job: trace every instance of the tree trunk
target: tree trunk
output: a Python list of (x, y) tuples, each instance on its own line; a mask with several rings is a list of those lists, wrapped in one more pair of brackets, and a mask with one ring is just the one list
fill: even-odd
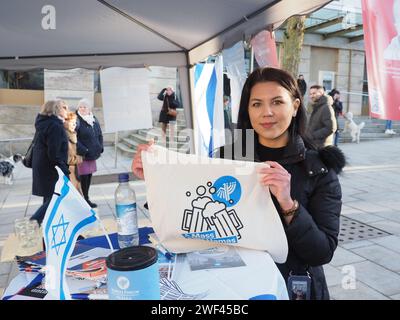
[(303, 42), (304, 36), (305, 22), (306, 16), (295, 16), (288, 19), (287, 25), (286, 29), (284, 33), (284, 39), (282, 47), (282, 63), (281, 68), (289, 72), (297, 79), (298, 74), (298, 70)]

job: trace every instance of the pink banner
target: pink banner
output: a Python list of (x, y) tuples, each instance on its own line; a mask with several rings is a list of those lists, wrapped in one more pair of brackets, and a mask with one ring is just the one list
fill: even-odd
[(272, 32), (264, 30), (259, 33), (251, 40), (251, 44), (253, 48), (255, 58), (257, 62), (260, 67), (279, 67), (278, 61), (277, 54), (275, 39)]
[(375, 118), (394, 120), (400, 120), (400, 0), (362, 0), (363, 25), (368, 77), (368, 84), (370, 107), (370, 115)]

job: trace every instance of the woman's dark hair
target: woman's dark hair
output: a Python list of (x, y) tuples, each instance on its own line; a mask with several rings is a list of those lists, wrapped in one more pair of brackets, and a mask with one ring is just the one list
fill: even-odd
[[(237, 128), (242, 130), (249, 129), (253, 129), (249, 116), (248, 107), (250, 98), (251, 90), (257, 83), (270, 82), (275, 82), (286, 89), (291, 96), (293, 101), (296, 99), (300, 99), (300, 104), (295, 117), (292, 120), (288, 129), (289, 133), (289, 139), (294, 140), (297, 135), (300, 135), (307, 144), (307, 147), (312, 147), (308, 142), (305, 136), (306, 125), (307, 121), (306, 114), (300, 91), (297, 84), (297, 80), (295, 80), (291, 74), (283, 70), (274, 68), (267, 67), (257, 69), (252, 72), (247, 79), (242, 90), (242, 92), (238, 116), (238, 123)], [(255, 132), (255, 142), (258, 143), (258, 136)]]

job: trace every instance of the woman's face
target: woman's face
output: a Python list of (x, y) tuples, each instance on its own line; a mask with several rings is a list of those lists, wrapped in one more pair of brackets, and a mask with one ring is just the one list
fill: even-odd
[(297, 110), (300, 105), (300, 100), (298, 99), (292, 100), (292, 96), (286, 89), (275, 82), (264, 82), (260, 83), (256, 83), (251, 90), (248, 108), (250, 121), (252, 126), (259, 137), (259, 141), (262, 145), (273, 148), (277, 148), (286, 146), (289, 140), (288, 129), (294, 115), (296, 115)]
[(63, 119), (66, 119), (68, 115), (68, 105), (64, 103), (61, 103), (59, 114)]
[(79, 113), (82, 115), (89, 115), (90, 113), (90, 108), (84, 105), (80, 105), (79, 108)]

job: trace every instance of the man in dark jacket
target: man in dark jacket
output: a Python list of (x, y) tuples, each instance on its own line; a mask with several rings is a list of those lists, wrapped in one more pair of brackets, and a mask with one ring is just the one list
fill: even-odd
[(331, 107), (328, 103), (328, 98), (324, 94), (323, 86), (315, 85), (310, 88), (310, 97), (313, 103), (312, 108), (312, 112), (308, 124), (307, 128), (306, 133), (307, 138), (311, 140), (316, 147), (323, 147), (326, 143), (327, 140), (331, 135), (333, 139), (334, 126), (332, 116)]
[(38, 221), (39, 225), (43, 222), (44, 216), (53, 194), (55, 185), (58, 179), (58, 173), (54, 166), (58, 166), (66, 176), (70, 176), (67, 163), (68, 159), (68, 139), (63, 124), (63, 119), (67, 118), (68, 107), (62, 100), (55, 100), (46, 102), (42, 108), (41, 112), (37, 117), (35, 122), (36, 134), (36, 140), (33, 148), (32, 161), (32, 172), (33, 176), (32, 185), (32, 194), (38, 196), (43, 197), (43, 204), (35, 213), (31, 218)]

